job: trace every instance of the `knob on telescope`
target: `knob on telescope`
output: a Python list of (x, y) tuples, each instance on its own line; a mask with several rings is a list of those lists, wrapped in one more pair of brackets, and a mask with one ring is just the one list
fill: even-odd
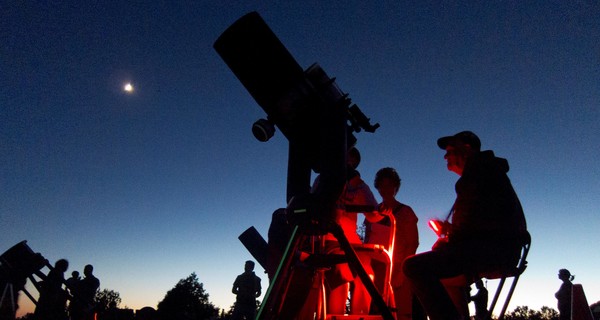
[(255, 138), (261, 142), (265, 142), (269, 140), (274, 135), (275, 131), (275, 127), (273, 123), (266, 119), (259, 119), (253, 124), (252, 128), (252, 132)]

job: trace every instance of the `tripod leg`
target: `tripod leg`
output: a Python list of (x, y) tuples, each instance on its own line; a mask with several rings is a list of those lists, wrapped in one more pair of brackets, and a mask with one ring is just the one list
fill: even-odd
[(330, 228), (331, 233), (335, 236), (339, 243), (342, 250), (344, 251), (351, 269), (355, 271), (365, 286), (373, 301), (381, 312), (382, 317), (386, 320), (394, 320), (394, 318), (386, 303), (376, 288), (357, 255), (345, 235), (342, 228), (337, 224), (333, 223)]
[(12, 314), (13, 316), (16, 312), (16, 308), (15, 306), (14, 295), (13, 284), (11, 283), (7, 283), (4, 288), (2, 296), (0, 300), (0, 307), (2, 306), (7, 293), (8, 292), (10, 296), (10, 301), (12, 309)]
[(296, 258), (295, 252), (297, 252), (303, 237), (298, 231), (298, 226), (296, 226), (293, 231), (283, 256), (271, 283), (266, 293), (257, 316), (256, 320), (269, 319), (277, 317), (281, 310), (288, 290), (292, 273), (291, 267)]
[(23, 291), (28, 298), (36, 305), (37, 305), (37, 301), (29, 291), (24, 288), (20, 290)]

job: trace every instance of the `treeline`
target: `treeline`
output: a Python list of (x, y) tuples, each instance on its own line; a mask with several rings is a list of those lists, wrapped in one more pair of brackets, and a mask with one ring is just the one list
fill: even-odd
[[(98, 315), (98, 320), (230, 320), (234, 306), (230, 307), (227, 311), (216, 307), (210, 302), (209, 295), (199, 281), (197, 274), (193, 273), (186, 278), (182, 279), (170, 290), (166, 294), (162, 301), (158, 303), (156, 310), (148, 307), (134, 312), (130, 309), (119, 309), (121, 299), (118, 292), (106, 289), (98, 292), (96, 296), (96, 311)], [(544, 306), (539, 310), (533, 310), (525, 306), (518, 306), (512, 312), (508, 312), (505, 316), (505, 320), (559, 320), (559, 314), (557, 310)], [(590, 306), (596, 320), (600, 320), (600, 301)], [(16, 320), (34, 320), (33, 314), (28, 314)]]

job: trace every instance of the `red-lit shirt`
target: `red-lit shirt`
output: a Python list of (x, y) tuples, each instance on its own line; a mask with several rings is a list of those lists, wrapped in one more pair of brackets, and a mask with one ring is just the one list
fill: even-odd
[[(363, 181), (357, 172), (346, 184), (342, 193), (336, 204), (335, 220), (342, 228), (349, 242), (357, 244), (362, 242), (357, 233), (358, 212), (348, 212), (346, 209), (347, 206), (365, 206), (374, 208), (377, 206), (377, 202), (373, 194), (367, 184)], [(329, 234), (324, 237), (325, 240), (336, 240), (334, 236)]]

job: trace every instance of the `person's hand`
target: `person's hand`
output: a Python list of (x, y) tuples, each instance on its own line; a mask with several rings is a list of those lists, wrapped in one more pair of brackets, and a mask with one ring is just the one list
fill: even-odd
[(444, 248), (448, 243), (448, 238), (443, 237), (439, 237), (436, 242), (433, 244), (432, 249), (432, 250), (436, 250)]
[(438, 237), (445, 237), (449, 231), (450, 229), (450, 224), (448, 221), (444, 221), (433, 219), (434, 220), (430, 220), (428, 224), (431, 229), (435, 232)]
[(379, 212), (380, 216), (381, 215), (390, 217), (393, 216), (393, 212), (392, 209), (388, 208), (384, 209), (386, 210), (380, 211)]

